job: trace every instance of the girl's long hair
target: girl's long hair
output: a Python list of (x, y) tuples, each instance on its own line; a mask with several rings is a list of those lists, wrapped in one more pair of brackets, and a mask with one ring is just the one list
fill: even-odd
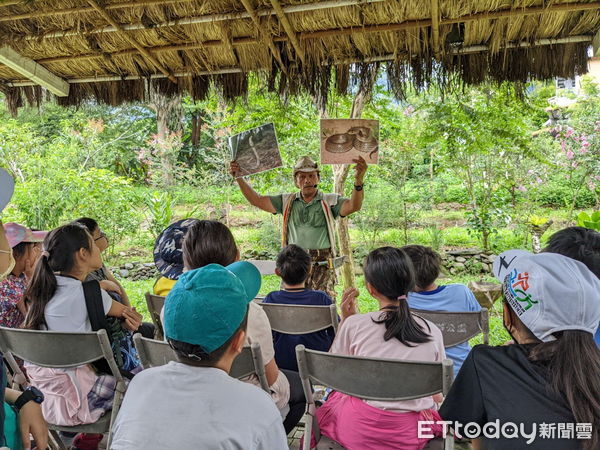
[(91, 236), (82, 224), (72, 223), (57, 228), (50, 232), (44, 240), (44, 250), (35, 267), (34, 273), (24, 296), (28, 309), (24, 327), (28, 329), (38, 329), (45, 324), (44, 311), (46, 306), (56, 292), (57, 286), (56, 272), (68, 272), (72, 270), (75, 264), (75, 253), (82, 248), (90, 250)]
[(550, 376), (550, 390), (556, 397), (564, 399), (572, 412), (577, 423), (587, 423), (592, 425), (591, 440), (581, 440), (583, 450), (594, 450), (600, 448), (600, 350), (594, 341), (592, 334), (581, 330), (566, 330), (553, 334), (557, 339), (553, 341), (538, 344), (531, 351), (529, 356), (530, 360), (543, 362), (547, 365)]
[(411, 314), (407, 300), (407, 294), (415, 288), (415, 276), (412, 262), (406, 253), (398, 248), (390, 247), (381, 247), (370, 252), (366, 259), (364, 271), (366, 281), (372, 285), (378, 292), (397, 305), (383, 312), (380, 320), (375, 320), (376, 323), (384, 323), (386, 330), (384, 336), (385, 341), (395, 338), (407, 346), (412, 347), (416, 344), (427, 342), (431, 340), (431, 336), (424, 331)]

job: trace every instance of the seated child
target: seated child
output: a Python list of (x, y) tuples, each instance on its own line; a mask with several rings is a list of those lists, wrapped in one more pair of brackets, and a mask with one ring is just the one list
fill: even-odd
[[(593, 230), (581, 227), (568, 227), (553, 234), (549, 239), (547, 245), (541, 252), (555, 253), (563, 255), (581, 262), (600, 279), (600, 233)], [(595, 334), (595, 342), (600, 348), (600, 323)], [(597, 300), (600, 302), (600, 295)]]
[(33, 268), (41, 253), (41, 243), (44, 239), (46, 232), (33, 231), (26, 227), (15, 223), (5, 223), (4, 229), (15, 260), (15, 264), (11, 272), (4, 280), (0, 281), (0, 325), (12, 328), (19, 328), (23, 323), (26, 312), (23, 296), (28, 282), (28, 278), (31, 277)]
[(255, 295), (248, 295), (254, 285), (260, 285), (260, 274), (243, 267), (251, 263), (239, 262), (226, 267), (212, 264), (183, 273), (165, 300), (165, 334), (179, 361), (141, 371), (130, 384), (114, 426), (113, 450), (162, 449), (222, 449), (226, 448), (287, 449), (287, 441), (278, 410), (267, 394), (256, 386), (238, 381), (228, 375), (234, 360), (244, 346), (248, 307)]
[[(474, 295), (465, 285), (459, 284), (437, 285), (435, 282), (440, 273), (441, 257), (430, 248), (419, 245), (402, 246), (402, 250), (410, 257), (415, 270), (416, 284), (414, 289), (408, 296), (409, 308), (433, 311), (466, 312), (473, 311), (480, 311), (481, 307)], [(455, 378), (471, 348), (468, 342), (445, 348), (447, 357), (454, 361), (454, 375)]]
[[(102, 265), (100, 253), (91, 236), (83, 226), (73, 223), (57, 228), (49, 233), (44, 242), (44, 250), (35, 268), (33, 276), (25, 294), (28, 311), (25, 321), (25, 328), (37, 330), (42, 329), (53, 331), (76, 332), (92, 332), (92, 327), (89, 320), (82, 283), (91, 271), (99, 269)], [(60, 425), (73, 425), (95, 422), (106, 411), (112, 407), (112, 396), (114, 389), (114, 378), (107, 375), (98, 376), (88, 365), (72, 369), (52, 369), (26, 364), (28, 375), (33, 383), (47, 396), (42, 405), (45, 418), (50, 423)], [(103, 289), (101, 294), (104, 311), (107, 316), (122, 318), (123, 327), (133, 331), (138, 329), (141, 322), (141, 315), (134, 310), (111, 299)], [(106, 388), (112, 384), (113, 390)], [(111, 398), (105, 397), (108, 391)]]
[(156, 239), (153, 254), (156, 267), (162, 276), (154, 283), (153, 294), (166, 297), (183, 272), (184, 267), (182, 250), (183, 240), (190, 226), (199, 220), (189, 218), (177, 221), (167, 227)]
[[(272, 337), (272, 332), (268, 318), (262, 308), (253, 301), (249, 305), (246, 344), (256, 342), (260, 344), (262, 357), (265, 364), (265, 374), (274, 400), (284, 418), (284, 427), (287, 434), (296, 426), (304, 413), (306, 403), (300, 379), (298, 373), (290, 370), (280, 370), (275, 360), (275, 354)], [(188, 229), (183, 242), (183, 262), (186, 270), (192, 270), (214, 263), (226, 266), (239, 260), (239, 252), (233, 236), (228, 227), (218, 221), (206, 220), (196, 220)], [(254, 374), (244, 380), (260, 387), (259, 380)]]
[[(464, 426), (468, 423), (478, 424), (481, 430), (486, 423), (497, 423), (499, 428), (509, 430), (494, 438), (478, 437), (475, 448), (514, 449), (518, 448), (547, 449), (600, 449), (600, 429), (597, 425), (600, 414), (600, 350), (594, 343), (593, 335), (600, 321), (600, 305), (598, 301), (600, 281), (584, 264), (562, 255), (547, 253), (534, 254), (517, 250), (510, 250), (498, 256), (493, 265), (494, 274), (503, 285), (503, 324), (514, 340), (514, 344), (502, 346), (477, 345), (471, 350), (439, 411), (443, 419)], [(587, 424), (587, 438), (578, 439), (582, 424)], [(534, 436), (531, 443), (516, 428)], [(551, 432), (543, 436), (542, 424), (547, 424)], [(468, 434), (477, 436), (476, 428), (470, 424)], [(554, 433), (554, 424), (558, 424), (558, 431)], [(509, 422), (516, 425), (503, 426)]]
[[(399, 248), (383, 247), (370, 252), (366, 259), (364, 270), (367, 292), (378, 301), (381, 310), (365, 314), (358, 314), (356, 302), (358, 291), (352, 287), (344, 292), (341, 310), (343, 320), (331, 348), (330, 353), (357, 356), (418, 361), (444, 361), (445, 355), (441, 331), (434, 324), (411, 313), (406, 298), (414, 286), (414, 271), (409, 257)], [(421, 449), (429, 439), (418, 437), (418, 421), (423, 420), (439, 420), (433, 396), (406, 401), (365, 401), (334, 391), (317, 411), (316, 414), (321, 433), (340, 443), (344, 448), (351, 449), (395, 448), (407, 450)]]
[[(293, 244), (285, 247), (279, 254), (276, 261), (276, 274), (282, 279), (283, 289), (269, 293), (264, 300), (265, 303), (271, 303), (297, 305), (328, 306), (332, 304), (331, 298), (323, 291), (307, 289), (305, 283), (310, 274), (312, 268), (311, 257), (305, 250), (298, 246)], [(273, 337), (275, 352), (275, 357), (277, 364), (280, 368), (298, 371), (295, 349), (297, 345), (302, 344), (307, 348), (322, 351), (328, 351), (334, 339), (334, 330), (332, 326), (328, 329), (303, 335), (291, 335), (273, 331)]]

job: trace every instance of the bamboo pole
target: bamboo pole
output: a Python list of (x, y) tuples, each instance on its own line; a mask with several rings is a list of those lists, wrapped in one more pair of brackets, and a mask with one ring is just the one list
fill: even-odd
[(279, 66), (281, 70), (284, 74), (288, 75), (287, 69), (281, 58), (281, 56), (278, 50), (275, 46), (270, 34), (265, 33), (259, 18), (249, 0), (240, 0), (243, 5), (247, 11), (258, 33), (266, 43), (272, 55), (275, 59)]
[(172, 75), (170, 71), (163, 66), (152, 54), (133, 37), (129, 34), (121, 29), (119, 24), (101, 7), (97, 4), (95, 0), (88, 0), (88, 3), (108, 22), (119, 31), (121, 35), (143, 55), (147, 59), (171, 81), (177, 85), (177, 79)]
[(439, 0), (431, 0), (431, 22), (433, 51), (436, 56), (439, 56), (440, 52), (439, 37)]
[[(524, 41), (509, 43), (500, 49), (522, 48), (526, 48), (549, 45), (558, 45), (570, 43), (591, 42), (593, 37), (588, 35), (578, 35), (564, 38), (549, 39), (542, 39), (532, 42)], [(374, 57), (361, 58), (327, 61), (323, 61), (322, 65), (332, 64), (333, 65), (344, 65), (362, 62), (367, 63), (393, 61), (397, 59), (397, 54), (387, 54)], [(102, 76), (81, 78), (67, 79), (70, 84), (102, 82), (128, 80), (136, 80), (145, 78), (138, 75), (133, 75), (129, 76)], [(243, 73), (244, 71), (238, 67), (231, 67), (229, 68), (223, 68), (212, 71), (203, 71), (199, 72), (183, 71), (175, 73), (172, 75), (176, 77), (201, 76), (207, 76), (221, 74)], [(488, 51), (490, 47), (483, 45), (474, 45), (451, 51), (452, 54), (465, 54), (480, 53)], [(29, 81), (5, 82), (5, 84), (12, 87), (34, 86), (36, 84)], [(166, 78), (165, 74), (152, 74), (149, 78), (154, 79)]]
[[(170, 21), (153, 24), (153, 28), (160, 28), (205, 23), (209, 23), (250, 18), (249, 12), (239, 12), (215, 14), (211, 14), (193, 17), (186, 17)], [(289, 5), (282, 7), (285, 13), (295, 13), (357, 5), (383, 2), (384, 0), (329, 0), (325, 1), (303, 4), (293, 5)], [(58, 38), (79, 35), (110, 33), (118, 31), (112, 26), (105, 27), (87, 31), (83, 31), (76, 29), (50, 32), (34, 36), (28, 36), (24, 38), (27, 40), (35, 40), (51, 38)], [(130, 31), (147, 29), (147, 26), (141, 23), (136, 23), (132, 24), (121, 24), (123, 30)], [(275, 15), (275, 11), (271, 9), (263, 9), (255, 11), (258, 17)]]
[(280, 22), (283, 26), (286, 33), (290, 41), (302, 63), (305, 64), (305, 59), (304, 52), (300, 44), (295, 31), (289, 21), (278, 0), (270, 0), (272, 6)]

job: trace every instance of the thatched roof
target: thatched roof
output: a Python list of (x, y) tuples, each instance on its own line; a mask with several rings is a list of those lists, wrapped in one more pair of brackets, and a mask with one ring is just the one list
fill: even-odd
[[(303, 90), (324, 98), (332, 79), (338, 91), (346, 91), (350, 83), (384, 62), (392, 91), (401, 96), (407, 80), (418, 86), (433, 84), (443, 85), (454, 77), (473, 84), (489, 79), (522, 81), (572, 75), (586, 72), (587, 50), (600, 27), (600, 2), (587, 1), (507, 0), (234, 0), (17, 0), (0, 2), (0, 40), (19, 54), (36, 62), (67, 85), (68, 95), (58, 98), (62, 104), (77, 104), (89, 97), (112, 104), (145, 98), (150, 87), (165, 93), (188, 92), (195, 98), (204, 98), (211, 82), (222, 90), (227, 99), (246, 93), (248, 72), (260, 72), (270, 88), (291, 94)], [(40, 102), (42, 90), (20, 72), (0, 64), (0, 87), (13, 107), (25, 100)]]

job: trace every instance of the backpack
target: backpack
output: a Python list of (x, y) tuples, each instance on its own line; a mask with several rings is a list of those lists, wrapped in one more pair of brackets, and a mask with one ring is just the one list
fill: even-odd
[[(132, 332), (122, 327), (120, 319), (112, 317), (107, 317), (104, 312), (101, 290), (99, 282), (95, 280), (91, 280), (83, 283), (83, 290), (89, 319), (93, 332), (102, 329), (106, 330), (110, 341), (114, 357), (118, 367), (123, 375), (129, 378), (133, 376), (132, 371), (139, 368), (141, 364), (137, 351), (133, 344), (133, 336)], [(111, 371), (106, 360), (100, 360), (93, 364), (99, 372), (111, 374)]]

